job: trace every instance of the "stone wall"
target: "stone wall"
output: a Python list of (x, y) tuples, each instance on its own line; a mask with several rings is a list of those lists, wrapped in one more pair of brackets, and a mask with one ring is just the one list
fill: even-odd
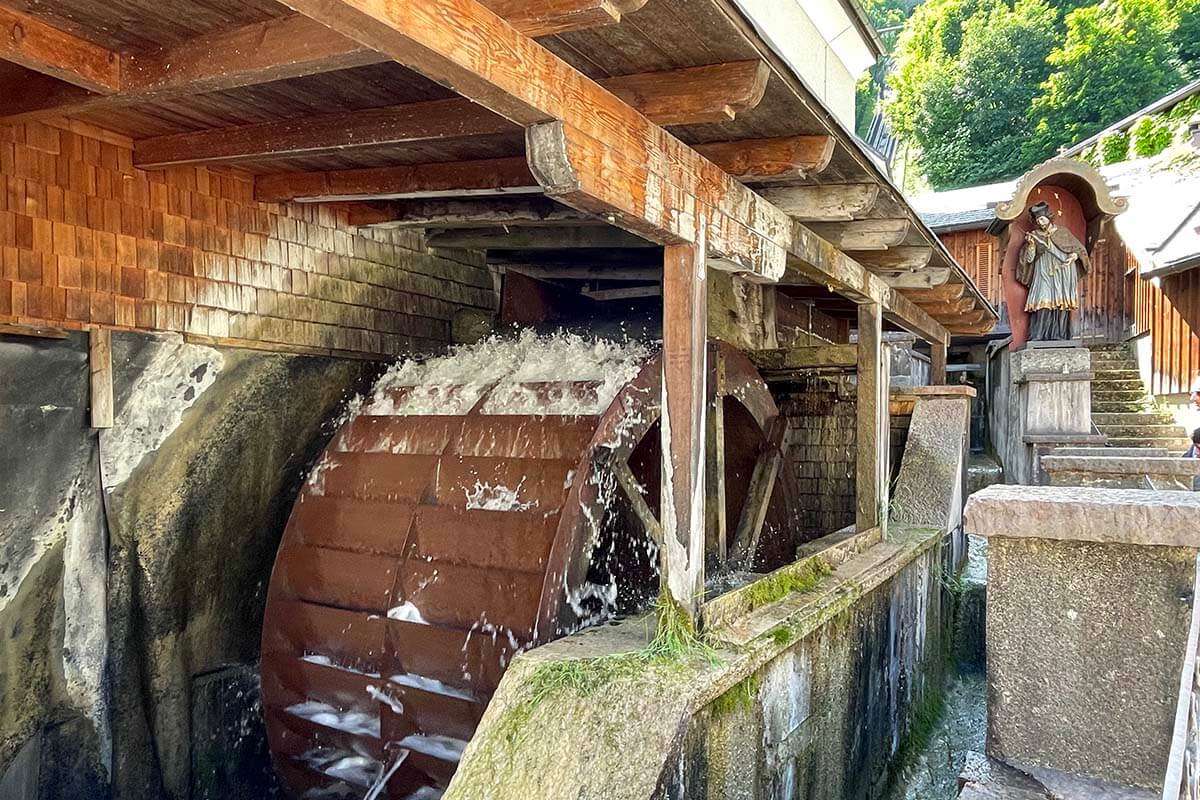
[(448, 340), (450, 319), (461, 306), (493, 309), (496, 303), (491, 279), (479, 256), (428, 251), (419, 232), (361, 231), (347, 226), (345, 213), (326, 206), (255, 203), (251, 179), (234, 171), (185, 167), (150, 172), (133, 168), (132, 142), (122, 137), (73, 124), (63, 128), (32, 122), (0, 126), (0, 321), (78, 328), (93, 325), (179, 332), (220, 342), (261, 343), (314, 353), (347, 352), (390, 355), (432, 347)]
[[(89, 427), (87, 337), (82, 331), (57, 340), (0, 337), (0, 406), (6, 446), (0, 454), (0, 492), (0, 508), (7, 508), (0, 530), (0, 667), (0, 795), (9, 800), (47, 800), (51, 798), (196, 798), (192, 742), (224, 735), (248, 737), (244, 751), (254, 753), (254, 731), (193, 730), (194, 700), (206, 697), (206, 677), (230, 665), (257, 662), (263, 601), (279, 537), (309, 463), (327, 439), (341, 403), (373, 377), (377, 367), (366, 360), (272, 353), (188, 343), (177, 334), (115, 333), (112, 340), (116, 424), (98, 433)], [(268, 790), (271, 776), (262, 763), (222, 765), (227, 769), (258, 769), (246, 785)]]

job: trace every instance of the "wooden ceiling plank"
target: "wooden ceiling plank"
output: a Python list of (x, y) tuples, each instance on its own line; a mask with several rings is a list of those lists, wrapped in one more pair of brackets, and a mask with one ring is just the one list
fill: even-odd
[(865, 217), (875, 205), (880, 191), (878, 184), (870, 183), (830, 184), (763, 188), (759, 193), (794, 219), (804, 222), (825, 222), (848, 221)]
[(825, 169), (831, 160), (835, 143), (832, 136), (793, 136), (763, 139), (751, 139), (695, 145), (693, 149), (737, 179), (749, 183), (769, 183), (805, 179)]
[[(266, 123), (189, 132), (145, 139), (137, 143), (135, 164), (149, 169), (182, 164), (238, 163), (251, 161), (327, 155), (353, 148), (366, 148), (518, 131), (517, 125), (462, 97), (378, 108), (325, 114)], [(708, 145), (695, 148), (736, 176), (760, 180), (785, 180), (822, 170), (832, 156), (833, 137), (803, 136)], [(695, 97), (696, 69), (683, 69), (600, 80), (599, 84), (607, 88), (618, 87), (635, 81), (655, 88), (632, 94), (632, 105), (658, 125), (677, 124), (683, 115), (695, 114), (698, 102)], [(746, 74), (743, 63), (702, 68), (714, 83), (704, 94), (715, 98), (706, 113), (720, 113), (747, 90), (737, 85), (737, 78)]]
[(118, 92), (121, 87), (121, 58), (119, 54), (21, 12), (0, 6), (0, 60), (10, 61), (33, 71), (50, 76), (82, 89), (103, 95)]
[(255, 197), (262, 202), (326, 202), (373, 199), (426, 198), (519, 193), (536, 193), (542, 191), (523, 157), (458, 162), (448, 162), (303, 173), (287, 173), (258, 176), (255, 181)]
[(837, 247), (848, 251), (859, 250), (883, 250), (903, 244), (911, 225), (911, 221), (905, 217), (895, 219), (868, 219), (837, 223), (814, 223), (810, 226), (817, 234), (825, 238)]
[(608, 78), (599, 83), (661, 126), (730, 122), (735, 119), (737, 114), (757, 106), (764, 94), (769, 74), (766, 64), (758, 60), (748, 60)]
[(613, 248), (640, 248), (653, 247), (652, 243), (620, 229), (606, 226), (584, 226), (573, 225), (564, 227), (536, 227), (507, 230), (492, 228), (468, 228), (434, 233), (427, 237), (427, 244), (432, 247), (466, 249), (543, 250)]
[(392, 228), (460, 228), (494, 226), (524, 227), (569, 224), (602, 224), (601, 222), (578, 211), (544, 198), (489, 198), (469, 200), (452, 199), (403, 201), (368, 205), (359, 203), (351, 204), (349, 219), (350, 225)]
[[(99, 94), (91, 95), (66, 92), (25, 100), (15, 111), (4, 110), (2, 118), (11, 119), (50, 115), (71, 115), (231, 89), (385, 62), (390, 58), (306, 16), (298, 14), (209, 34), (160, 51), (126, 55), (120, 59), (120, 83), (106, 89), (101, 85), (77, 84)], [(622, 14), (641, 6), (642, 0), (493, 0), (492, 4), (514, 15), (513, 25), (526, 36), (538, 36), (616, 23)], [(0, 58), (8, 58), (11, 39), (0, 43)], [(0, 30), (13, 27), (4, 23)], [(7, 20), (0, 14), (0, 24)]]

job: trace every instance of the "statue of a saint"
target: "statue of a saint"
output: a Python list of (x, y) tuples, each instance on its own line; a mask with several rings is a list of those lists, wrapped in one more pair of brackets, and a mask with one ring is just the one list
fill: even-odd
[(1017, 280), (1029, 289), (1025, 310), (1031, 314), (1029, 339), (1035, 341), (1069, 340), (1071, 336), (1071, 314), (1079, 305), (1079, 277), (1091, 270), (1091, 263), (1085, 247), (1069, 230), (1053, 223), (1049, 206), (1044, 202), (1040, 202), (1028, 209), (1036, 227), (1026, 234), (1017, 269)]

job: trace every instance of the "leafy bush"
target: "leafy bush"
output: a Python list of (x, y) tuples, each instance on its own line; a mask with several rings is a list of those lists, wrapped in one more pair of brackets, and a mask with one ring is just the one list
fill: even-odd
[(1131, 131), (1133, 152), (1139, 157), (1147, 157), (1156, 155), (1169, 147), (1173, 139), (1173, 127), (1168, 119), (1163, 116), (1151, 116), (1147, 115), (1140, 118), (1134, 125)]
[(1127, 132), (1114, 132), (1102, 137), (1098, 146), (1101, 164), (1109, 164), (1118, 163), (1128, 158), (1130, 141)]

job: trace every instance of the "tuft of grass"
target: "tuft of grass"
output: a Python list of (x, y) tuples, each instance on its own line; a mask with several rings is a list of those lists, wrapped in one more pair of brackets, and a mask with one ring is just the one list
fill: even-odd
[(797, 569), (776, 572), (748, 586), (744, 592), (751, 611), (774, 602), (794, 593), (803, 593), (811, 591), (819, 584), (821, 580), (832, 572), (831, 566), (823, 558), (813, 558)]

